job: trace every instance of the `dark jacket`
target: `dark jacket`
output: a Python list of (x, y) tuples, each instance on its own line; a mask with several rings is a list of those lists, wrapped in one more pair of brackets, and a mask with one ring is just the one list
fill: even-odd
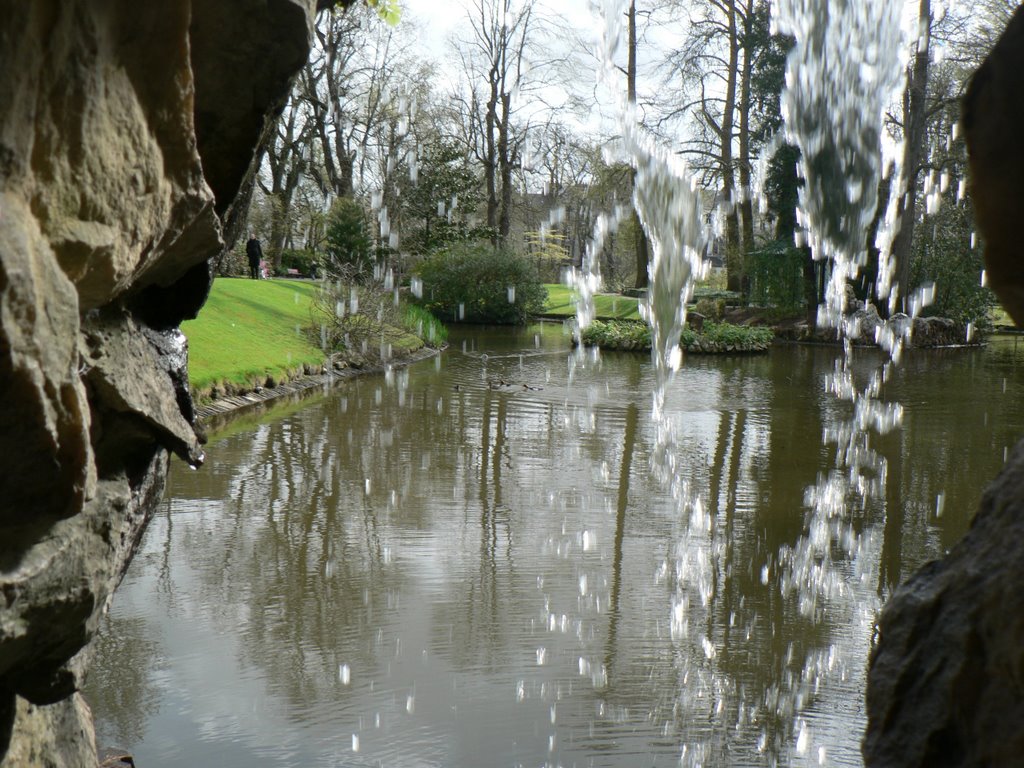
[(257, 262), (262, 259), (263, 255), (261, 245), (258, 239), (254, 238), (250, 238), (247, 242), (246, 246), (246, 250), (249, 260), (253, 262)]

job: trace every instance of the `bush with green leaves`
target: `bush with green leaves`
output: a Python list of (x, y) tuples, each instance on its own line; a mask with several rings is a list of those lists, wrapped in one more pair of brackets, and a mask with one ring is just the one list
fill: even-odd
[(328, 272), (313, 297), (311, 305), (312, 328), (321, 348), (353, 365), (385, 363), (391, 357), (416, 350), (424, 345), (439, 348), (447, 341), (447, 329), (424, 308), (408, 303), (397, 289), (380, 280), (370, 278), (359, 281), (354, 279), (352, 267), (336, 272)]
[(920, 225), (914, 243), (914, 252), (912, 260), (912, 284), (919, 285), (933, 281), (935, 285), (935, 300), (922, 312), (926, 316), (946, 317), (960, 324), (972, 322), (979, 328), (986, 328), (989, 324), (990, 313), (996, 302), (995, 297), (990, 289), (981, 285), (981, 273), (984, 267), (981, 249), (972, 247), (973, 216), (969, 204), (958, 204), (948, 201), (943, 204), (935, 214)]
[(281, 252), (281, 268), (286, 275), (288, 269), (296, 269), (301, 276), (315, 276), (318, 266), (319, 260), (317, 254), (310, 250), (300, 249), (283, 249)]
[(429, 311), (446, 321), (503, 324), (523, 324), (543, 311), (547, 295), (533, 260), (504, 248), (495, 248), (486, 243), (472, 244), (455, 244), (431, 254), (418, 265), (417, 272), (422, 284), (422, 304)]
[(372, 273), (374, 257), (368, 218), (366, 212), (360, 203), (351, 198), (339, 198), (333, 204), (328, 218), (325, 249), (329, 268), (333, 271), (343, 271), (354, 276), (358, 280), (363, 280)]
[[(712, 354), (717, 353), (758, 352), (767, 350), (775, 337), (771, 328), (707, 322), (699, 332), (688, 327), (684, 328), (680, 336), (680, 344), (687, 352)], [(594, 321), (581, 333), (581, 340), (584, 344), (593, 345), (609, 350), (632, 351), (648, 351), (651, 347), (651, 336), (649, 327), (641, 322), (612, 320), (608, 321)]]
[(586, 345), (597, 346), (603, 349), (626, 351), (640, 351), (651, 350), (651, 335), (649, 326), (645, 322), (627, 321), (600, 321), (594, 320), (581, 332), (581, 341)]
[(774, 339), (774, 333), (771, 328), (760, 326), (743, 326), (722, 322), (724, 323), (705, 323), (700, 333), (686, 327), (681, 334), (681, 343), (688, 352), (740, 352), (763, 351), (769, 347)]
[(803, 311), (806, 303), (803, 270), (805, 257), (803, 251), (783, 241), (774, 241), (762, 249), (748, 253), (747, 272), (750, 281), (749, 300), (751, 304), (776, 309), (779, 314), (798, 314)]

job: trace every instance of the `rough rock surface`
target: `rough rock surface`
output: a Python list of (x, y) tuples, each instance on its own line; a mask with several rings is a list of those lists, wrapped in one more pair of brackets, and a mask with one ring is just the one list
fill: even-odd
[(1004, 470), (987, 490), (968, 534), (942, 561), (931, 562), (902, 585), (884, 609), (879, 625), (880, 641), (871, 657), (868, 696), (869, 727), (863, 750), (868, 766), (1019, 766), (1024, 759), (1024, 576), (1024, 444), (1018, 444)]
[(76, 692), (88, 663), (88, 644), (162, 491), (170, 451), (195, 464), (201, 460), (185, 367), (187, 352), (177, 324), (197, 313), (210, 288), (209, 259), (222, 248), (220, 214), (228, 208), (250, 163), (269, 114), (280, 107), (293, 75), (306, 58), (316, 0), (172, 0), (156, 3), (116, 0), (0, 0), (0, 327), (0, 454), (6, 460), (0, 490), (0, 766), (97, 765), (88, 708)]
[[(926, 565), (895, 592), (880, 617), (878, 641), (869, 663), (867, 700), (868, 728), (862, 750), (867, 766), (1024, 766), (1024, 575), (1024, 442), (1018, 444), (999, 477), (989, 486), (967, 536), (943, 559)], [(976, 217), (986, 245), (986, 261), (991, 286), (1019, 325), (1024, 319), (1024, 272), (1021, 268), (1021, 223), (1024, 219), (1024, 195), (1020, 186), (1024, 171), (1024, 153), (1018, 137), (1024, 114), (1024, 9), (1018, 9), (991, 55), (974, 76), (965, 99), (964, 125), (968, 144)]]
[[(907, 348), (929, 348), (959, 346), (978, 341), (976, 337), (968, 333), (968, 328), (947, 318), (931, 317), (915, 317), (911, 323), (911, 318), (901, 312), (891, 316), (887, 328), (874, 305), (850, 300), (850, 312), (844, 318), (848, 336), (856, 346), (873, 346), (879, 344), (884, 334), (888, 332), (897, 338), (902, 337)], [(777, 331), (778, 337), (793, 341), (824, 343), (835, 343), (838, 337), (835, 329), (819, 328), (804, 322)]]
[(1024, 274), (1021, 251), (1021, 223), (1024, 219), (1024, 196), (1021, 192), (1021, 180), (1024, 176), (1024, 148), (1020, 141), (1020, 128), (1024, 121), (1024, 11), (1018, 9), (1001, 37), (985, 61), (972, 77), (964, 99), (962, 123), (968, 147), (972, 198), (976, 219), (984, 244), (984, 256), (989, 282), (1004, 307), (1018, 326), (1024, 325)]

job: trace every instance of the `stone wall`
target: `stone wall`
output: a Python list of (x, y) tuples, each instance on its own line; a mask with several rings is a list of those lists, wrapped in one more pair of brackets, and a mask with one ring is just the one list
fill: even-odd
[(162, 492), (170, 452), (195, 465), (202, 460), (187, 383), (185, 341), (177, 325), (197, 312), (210, 289), (209, 261), (222, 247), (220, 218), (238, 191), (269, 115), (283, 103), (292, 77), (307, 58), (316, 0), (163, 0), (0, 0), (0, 300), (0, 453), (6, 465), (0, 476), (0, 766), (96, 765), (89, 712), (77, 692), (88, 661), (88, 644)]

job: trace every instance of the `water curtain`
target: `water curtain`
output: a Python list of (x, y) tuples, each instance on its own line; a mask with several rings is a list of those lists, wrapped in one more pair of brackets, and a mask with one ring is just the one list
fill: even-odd
[[(797, 592), (802, 611), (813, 616), (820, 598), (842, 587), (842, 580), (830, 569), (830, 546), (838, 540), (852, 558), (861, 540), (850, 532), (846, 506), (851, 494), (866, 498), (878, 496), (886, 481), (885, 459), (871, 447), (871, 431), (883, 434), (901, 425), (903, 412), (898, 403), (884, 403), (878, 398), (892, 362), (897, 361), (912, 324), (904, 323), (895, 333), (893, 322), (884, 323), (877, 340), (887, 350), (890, 360), (873, 372), (862, 389), (854, 383), (852, 341), (860, 331), (847, 303), (849, 281), (857, 277), (867, 261), (866, 233), (877, 204), (877, 192), (883, 163), (882, 116), (900, 81), (902, 40), (900, 22), (902, 4), (893, 0), (780, 0), (775, 20), (780, 30), (792, 34), (797, 42), (789, 57), (782, 103), (788, 138), (801, 148), (801, 168), (805, 183), (800, 196), (800, 220), (816, 259), (828, 261), (831, 271), (824, 304), (819, 308), (818, 327), (834, 328), (846, 351), (826, 385), (838, 399), (853, 403), (853, 415), (843, 427), (823, 437), (837, 447), (836, 467), (807, 492), (807, 502), (812, 510), (806, 535), (779, 558), (789, 569), (787, 584)], [(896, 226), (890, 214), (886, 222), (886, 233)], [(882, 257), (880, 271), (887, 267)]]
[[(846, 351), (826, 385), (838, 399), (852, 403), (852, 416), (845, 425), (822, 438), (837, 447), (835, 467), (808, 489), (804, 502), (809, 511), (806, 532), (763, 569), (782, 568), (782, 591), (795, 596), (801, 612), (815, 619), (830, 595), (848, 589), (848, 576), (832, 565), (832, 547), (837, 546), (853, 561), (864, 543), (849, 524), (848, 500), (875, 498), (887, 480), (885, 461), (871, 446), (870, 433), (883, 434), (900, 426), (903, 413), (899, 404), (880, 401), (881, 388), (911, 331), (913, 321), (883, 324), (876, 340), (890, 356), (861, 389), (853, 382), (853, 340), (860, 332), (847, 307), (847, 285), (867, 265), (867, 230), (874, 214), (883, 162), (883, 114), (901, 80), (901, 3), (891, 0), (779, 0), (773, 20), (779, 30), (793, 35), (797, 42), (789, 58), (782, 107), (789, 140), (801, 147), (803, 186), (798, 214), (802, 232), (816, 257), (831, 268), (825, 303), (818, 310), (819, 327), (834, 328)], [(679, 339), (694, 278), (704, 269), (700, 256), (705, 238), (700, 197), (684, 165), (645, 133), (623, 95), (618, 106), (619, 152), (636, 170), (633, 204), (653, 246), (646, 316), (652, 330), (652, 358), (657, 376), (652, 408), (657, 432), (653, 469), (670, 481), (687, 523), (677, 547), (671, 621), (673, 639), (687, 643), (696, 614), (689, 592), (695, 591), (706, 608), (708, 574), (708, 531), (715, 523), (699, 498), (691, 498), (676, 478), (671, 421), (664, 411), (665, 391), (681, 361)], [(775, 715), (792, 718), (796, 754), (810, 756), (813, 738), (801, 714), (811, 690), (838, 667), (834, 647), (807, 657), (803, 672), (786, 690), (774, 692)], [(582, 330), (594, 317), (592, 297), (600, 284), (598, 253), (621, 213), (600, 218), (575, 282), (579, 297), (578, 323)], [(621, 47), (622, 23), (628, 4), (622, 0), (604, 0), (596, 4), (601, 32), (599, 80), (614, 91), (615, 57)], [(897, 224), (893, 200), (880, 234), (879, 284), (887, 290), (891, 273), (887, 247)], [(706, 675), (706, 688), (721, 693), (731, 687), (720, 671)], [(707, 745), (685, 744), (682, 762), (700, 761)], [(710, 663), (714, 657), (714, 646), (701, 633), (699, 649)], [(851, 619), (864, 621), (866, 639), (874, 604)], [(923, 293), (911, 303), (919, 309), (927, 298)], [(901, 154), (890, 147), (892, 161)]]

